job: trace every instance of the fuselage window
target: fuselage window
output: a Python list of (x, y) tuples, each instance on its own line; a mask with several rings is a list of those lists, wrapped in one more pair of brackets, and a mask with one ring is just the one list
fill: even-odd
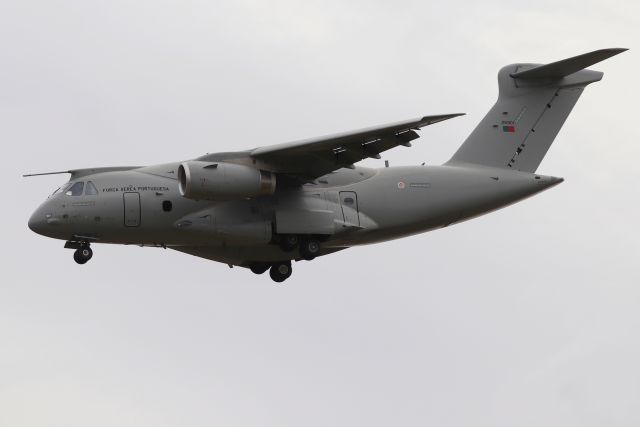
[(69, 196), (80, 196), (83, 194), (84, 182), (77, 182), (71, 186), (65, 194)]
[(168, 200), (166, 200), (162, 202), (162, 207), (163, 211), (168, 212), (170, 212), (172, 209), (172, 202)]
[(88, 181), (86, 187), (85, 191), (85, 195), (97, 195), (98, 193), (97, 189), (91, 181)]

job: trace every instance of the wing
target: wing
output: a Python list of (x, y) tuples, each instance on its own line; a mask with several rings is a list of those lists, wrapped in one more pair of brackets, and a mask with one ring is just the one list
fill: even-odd
[(353, 164), (366, 158), (380, 158), (380, 153), (400, 145), (409, 146), (411, 141), (420, 137), (415, 131), (423, 127), (464, 114), (448, 114), (446, 115), (426, 116), (421, 118), (317, 138), (265, 147), (256, 148), (249, 153), (249, 157), (256, 161), (260, 162), (261, 167), (278, 173), (294, 175), (308, 179), (313, 179), (344, 167), (353, 167)]
[(86, 169), (76, 169), (65, 171), (50, 172), (29, 174), (24, 174), (23, 177), (29, 177), (49, 175), (62, 174), (71, 174), (70, 180), (77, 179), (85, 176), (103, 172), (126, 171), (141, 168), (141, 166), (124, 166), (120, 167), (101, 167)]

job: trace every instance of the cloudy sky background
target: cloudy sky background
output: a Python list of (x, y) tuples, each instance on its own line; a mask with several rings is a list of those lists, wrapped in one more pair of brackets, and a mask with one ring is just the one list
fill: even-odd
[[(640, 138), (638, 127), (640, 3), (633, 1), (442, 2), (236, 1), (0, 1), (0, 137), (3, 149), (2, 280), (0, 286), (0, 427), (90, 426), (380, 426), (397, 425), (420, 426), (637, 426), (640, 422), (640, 268), (638, 163)], [(151, 164), (186, 159), (208, 152), (237, 150), (353, 129), (428, 114), (464, 112), (468, 115), (426, 128), (412, 149), (398, 148), (384, 156), (393, 165), (445, 162), (493, 103), (497, 95), (496, 72), (503, 65), (515, 62), (549, 62), (604, 47), (628, 47), (632, 50), (593, 67), (606, 73), (603, 81), (587, 88), (538, 171), (567, 179), (562, 185), (507, 209), (450, 228), (294, 265), (294, 276), (281, 286), (242, 270), (162, 249), (96, 246), (93, 261), (78, 267), (62, 243), (33, 234), (25, 225), (30, 214), (66, 177), (19, 178), (22, 173), (96, 166)], [(364, 162), (379, 167), (384, 161)]]

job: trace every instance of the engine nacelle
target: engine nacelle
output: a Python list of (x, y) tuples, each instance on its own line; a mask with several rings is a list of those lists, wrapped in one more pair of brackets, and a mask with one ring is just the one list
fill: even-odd
[(273, 173), (256, 169), (248, 166), (231, 163), (217, 162), (189, 161), (181, 164), (178, 169), (179, 192), (183, 196), (190, 199), (203, 200), (232, 200), (274, 194), (276, 186), (276, 178)]

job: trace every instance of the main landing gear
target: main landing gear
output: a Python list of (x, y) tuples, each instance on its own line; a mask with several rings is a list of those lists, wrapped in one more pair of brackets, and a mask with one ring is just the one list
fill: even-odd
[[(289, 253), (293, 252), (297, 249), (301, 258), (310, 261), (320, 255), (322, 247), (320, 241), (324, 236), (304, 235), (287, 234), (285, 235), (275, 235), (273, 243), (278, 245), (282, 251)], [(249, 267), (252, 272), (256, 274), (262, 274), (269, 270), (270, 277), (276, 282), (282, 282), (291, 276), (292, 272), (291, 262), (287, 260), (272, 263), (264, 262), (257, 262), (250, 265)], [(298, 258), (297, 256), (290, 256), (290, 258)]]
[(317, 257), (320, 253), (321, 249), (320, 241), (314, 236), (299, 236), (291, 234), (289, 235), (281, 235), (278, 243), (281, 249), (285, 252), (291, 252), (298, 248), (301, 257), (306, 260), (310, 261)]
[(280, 262), (274, 263), (271, 267), (269, 271), (270, 276), (274, 282), (280, 283), (290, 277), (292, 273), (292, 269), (290, 261), (286, 261), (284, 262)]
[(279, 262), (276, 262), (272, 264), (264, 263), (257, 263), (253, 264), (249, 267), (252, 272), (256, 274), (262, 274), (269, 270), (269, 274), (273, 281), (280, 283), (290, 277), (292, 273), (292, 267), (290, 261), (283, 261)]
[(321, 248), (320, 243), (317, 239), (313, 238), (307, 238), (303, 239), (299, 246), (299, 251), (302, 258), (306, 260), (310, 261), (317, 257), (320, 253)]

